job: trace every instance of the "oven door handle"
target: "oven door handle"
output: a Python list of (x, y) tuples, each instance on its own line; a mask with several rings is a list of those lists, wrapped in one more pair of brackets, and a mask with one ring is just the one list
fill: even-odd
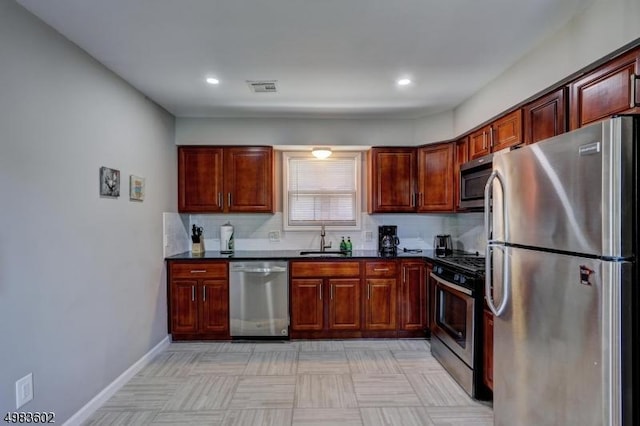
[(436, 275), (432, 272), (430, 274), (431, 278), (432, 278), (439, 283), (444, 286), (463, 293), (469, 296), (472, 296), (473, 292), (469, 289), (449, 282), (444, 280)]

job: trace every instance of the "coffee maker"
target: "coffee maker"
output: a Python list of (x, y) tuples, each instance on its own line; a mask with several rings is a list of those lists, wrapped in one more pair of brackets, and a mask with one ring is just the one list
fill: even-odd
[(393, 225), (387, 225), (383, 226), (379, 226), (378, 233), (378, 251), (381, 256), (395, 256), (397, 253), (397, 248), (400, 242), (397, 236), (397, 226)]

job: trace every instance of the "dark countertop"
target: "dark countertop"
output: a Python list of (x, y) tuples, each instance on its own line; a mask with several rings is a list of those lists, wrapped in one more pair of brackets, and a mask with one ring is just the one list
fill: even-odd
[(195, 255), (190, 252), (186, 252), (164, 258), (168, 261), (181, 260), (290, 260), (299, 260), (303, 259), (310, 260), (334, 260), (357, 259), (418, 259), (437, 260), (434, 250), (428, 249), (418, 253), (403, 252), (402, 249), (398, 251), (397, 256), (380, 256), (376, 250), (354, 250), (350, 256), (331, 255), (323, 256), (314, 255), (314, 256), (301, 255), (300, 252), (308, 249), (301, 249), (297, 250), (240, 250), (236, 251), (232, 254), (223, 254), (218, 251), (207, 251), (203, 254), (199, 255)]

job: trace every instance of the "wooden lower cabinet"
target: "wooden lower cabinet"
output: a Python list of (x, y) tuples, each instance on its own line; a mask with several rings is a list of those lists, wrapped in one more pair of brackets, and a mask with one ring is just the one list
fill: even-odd
[(353, 261), (290, 261), (291, 291), (290, 295), (291, 327), (291, 338), (334, 337), (358, 337), (361, 327), (361, 298), (360, 261)]
[(364, 305), (365, 319), (364, 326), (365, 330), (391, 331), (395, 331), (397, 327), (397, 261), (367, 261), (365, 264), (365, 286)]
[(400, 329), (406, 331), (423, 331), (427, 329), (428, 325), (428, 298), (426, 274), (426, 266), (424, 260), (401, 260), (401, 269), (400, 310)]
[(170, 262), (169, 267), (169, 284), (168, 288), (169, 316), (169, 330), (174, 340), (207, 339), (229, 339), (229, 297), (228, 264), (225, 260), (224, 262)]
[(329, 307), (328, 330), (359, 330), (361, 327), (360, 294), (360, 278), (344, 279), (339, 279), (336, 278), (327, 280), (329, 291)]
[(318, 331), (323, 329), (324, 320), (322, 294), (323, 279), (291, 279), (291, 328), (294, 330), (307, 330)]
[(484, 309), (483, 316), (483, 329), (484, 333), (483, 356), (483, 382), (489, 389), (493, 390), (493, 320), (494, 322), (493, 315), (488, 309)]

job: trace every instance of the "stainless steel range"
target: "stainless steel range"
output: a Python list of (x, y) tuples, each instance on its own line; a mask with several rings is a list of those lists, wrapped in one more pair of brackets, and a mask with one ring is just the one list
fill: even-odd
[(482, 382), (482, 317), (485, 258), (477, 256), (451, 256), (436, 259), (431, 277), (435, 285), (434, 320), (431, 343), (431, 351), (433, 355), (465, 390), (471, 397), (485, 399), (488, 393)]

